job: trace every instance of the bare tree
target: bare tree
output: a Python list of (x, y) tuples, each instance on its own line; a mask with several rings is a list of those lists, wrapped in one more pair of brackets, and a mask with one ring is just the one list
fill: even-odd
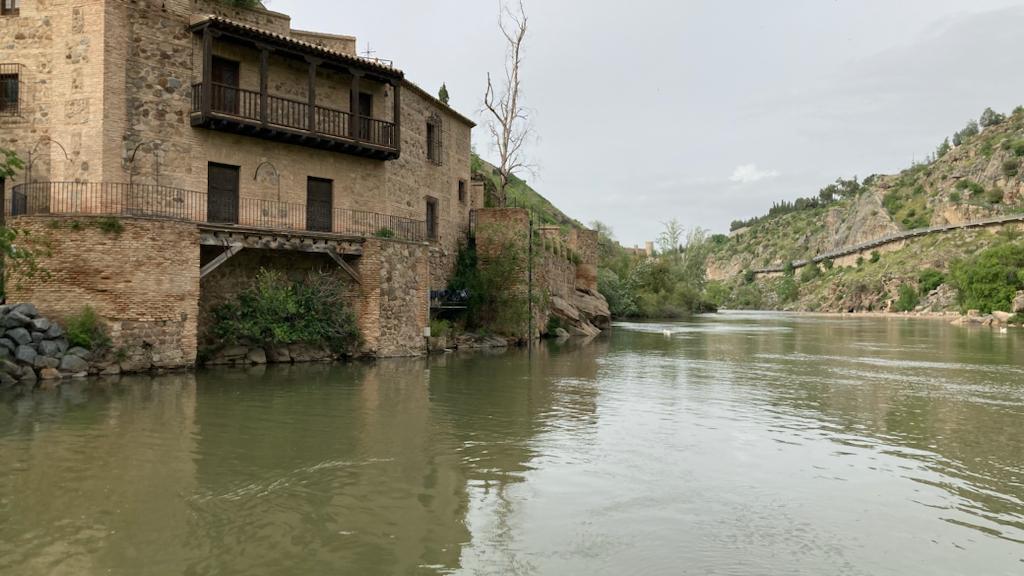
[(496, 89), (488, 72), (487, 87), (484, 98), (484, 107), (491, 117), (488, 126), (499, 155), (498, 171), (500, 178), (497, 194), (499, 203), (504, 204), (506, 197), (506, 188), (512, 175), (519, 170), (530, 168), (523, 156), (523, 146), (530, 138), (532, 130), (528, 113), (521, 103), (521, 80), (522, 50), (527, 31), (528, 21), (522, 0), (518, 0), (517, 10), (513, 11), (506, 2), (501, 3), (499, 22), (500, 29), (507, 42), (504, 85)]

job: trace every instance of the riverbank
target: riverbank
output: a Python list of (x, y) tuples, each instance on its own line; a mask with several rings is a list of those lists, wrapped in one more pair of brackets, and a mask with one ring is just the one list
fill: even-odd
[[(926, 311), (914, 312), (888, 312), (870, 311), (846, 313), (842, 312), (775, 311), (764, 310), (756, 312), (775, 312), (810, 317), (853, 319), (894, 319), (943, 321), (958, 326), (1023, 328), (1018, 324), (1009, 324), (1006, 320), (1013, 316), (1008, 313), (1001, 312), (985, 315), (978, 313), (971, 313), (965, 314), (950, 311), (942, 312), (930, 312)], [(722, 310), (719, 312), (753, 312), (746, 310)]]

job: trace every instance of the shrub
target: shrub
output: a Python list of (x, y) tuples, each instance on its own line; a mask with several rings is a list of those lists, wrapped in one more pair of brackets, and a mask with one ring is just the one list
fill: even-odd
[(976, 195), (984, 194), (985, 190), (981, 184), (969, 179), (963, 179), (958, 181), (955, 187), (957, 190), (968, 191), (972, 197)]
[(452, 332), (452, 327), (451, 323), (443, 319), (431, 319), (430, 323), (431, 337), (438, 338), (443, 338), (449, 336)]
[(87, 305), (76, 314), (67, 319), (67, 340), (73, 346), (78, 346), (90, 350), (104, 349), (110, 345), (110, 339), (100, 319), (93, 308)]
[(548, 319), (545, 331), (545, 334), (549, 335), (553, 335), (559, 330), (564, 328), (562, 318), (554, 315), (551, 315)]
[(598, 288), (600, 293), (605, 296), (612, 316), (617, 318), (633, 316), (638, 312), (634, 291), (630, 283), (622, 280), (614, 271), (602, 267), (598, 272)]
[(102, 231), (109, 234), (119, 235), (124, 232), (124, 226), (118, 218), (114, 217), (105, 217), (103, 218), (99, 218), (96, 223), (97, 227)]
[(776, 293), (781, 303), (785, 304), (795, 301), (799, 295), (799, 289), (794, 279), (786, 276), (777, 286), (776, 289)]
[(958, 300), (963, 310), (977, 309), (987, 314), (995, 310), (1008, 310), (1017, 291), (1024, 289), (1024, 244), (1013, 242), (1005, 242), (983, 251), (972, 258), (954, 263), (951, 270), (951, 281), (958, 291)]
[(951, 202), (955, 203), (959, 203), (962, 201), (962, 197), (960, 192), (958, 191), (953, 191), (952, 193), (951, 191), (949, 198)]
[(899, 296), (894, 305), (894, 310), (897, 312), (909, 312), (914, 310), (919, 304), (919, 297), (918, 292), (911, 284), (902, 284), (899, 290)]
[(871, 254), (870, 258), (870, 262), (873, 263), (877, 263), (879, 262), (881, 258), (881, 254), (877, 251), (873, 251)]
[(301, 343), (327, 346), (336, 353), (350, 352), (361, 342), (355, 316), (348, 306), (343, 285), (326, 273), (311, 273), (304, 282), (292, 282), (279, 272), (261, 269), (253, 285), (240, 293), (236, 300), (223, 304), (215, 309), (214, 333), (221, 341), (232, 343), (242, 341), (264, 346), (273, 346)]
[(1019, 172), (1019, 161), (1017, 160), (1010, 159), (1003, 162), (1002, 167), (1002, 171), (1003, 175), (1009, 178), (1012, 177), (1017, 176)]
[(857, 267), (861, 267), (865, 264), (865, 260), (863, 256), (858, 256), (856, 263)]
[(785, 276), (790, 277), (795, 276), (795, 268), (793, 263), (791, 260), (787, 260), (783, 267), (783, 272)]
[(954, 146), (960, 146), (972, 137), (980, 133), (978, 122), (971, 120), (962, 130), (954, 134), (953, 141)]
[(1007, 119), (1004, 115), (996, 112), (991, 108), (986, 108), (982, 114), (979, 121), (980, 125), (986, 128), (1002, 124)]
[(1010, 147), (1016, 157), (1024, 157), (1024, 140), (1016, 140), (1011, 143)]
[(826, 271), (831, 271), (834, 267), (835, 264), (833, 259), (826, 259), (823, 263), (824, 267)]
[(799, 278), (800, 282), (805, 284), (813, 281), (819, 277), (821, 273), (816, 263), (811, 263), (802, 268)]
[(947, 281), (946, 275), (940, 271), (933, 269), (926, 269), (921, 271), (918, 277), (921, 295), (926, 295), (936, 289)]
[(756, 274), (752, 269), (748, 269), (743, 272), (743, 280), (745, 284), (751, 284), (755, 282), (756, 278)]
[(986, 192), (985, 198), (989, 203), (993, 204), (997, 204), (1002, 202), (1004, 194), (1003, 190), (997, 187), (994, 187)]
[(394, 238), (396, 234), (394, 230), (385, 227), (378, 230), (374, 233), (375, 237), (387, 239)]

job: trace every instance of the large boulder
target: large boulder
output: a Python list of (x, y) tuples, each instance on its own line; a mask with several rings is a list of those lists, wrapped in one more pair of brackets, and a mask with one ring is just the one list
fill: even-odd
[(31, 321), (31, 326), (34, 331), (45, 332), (50, 329), (52, 325), (51, 321), (46, 318), (36, 318)]
[(602, 330), (606, 329), (610, 326), (611, 320), (611, 314), (607, 301), (600, 293), (581, 290), (577, 290), (575, 295), (574, 302), (575, 306), (583, 317), (596, 327)]
[(37, 308), (33, 304), (29, 303), (16, 304), (11, 310), (11, 313), (19, 313), (29, 318), (35, 318), (39, 315)]
[(580, 318), (580, 313), (577, 307), (568, 301), (559, 296), (555, 295), (550, 298), (551, 313), (571, 324), (575, 324), (579, 322)]
[(261, 348), (252, 348), (248, 353), (246, 357), (250, 364), (258, 365), (262, 365), (267, 363), (267, 356), (265, 351)]
[(88, 371), (89, 365), (87, 361), (75, 355), (68, 354), (61, 358), (59, 368), (61, 372), (76, 373)]
[(46, 337), (50, 339), (56, 339), (61, 337), (64, 335), (64, 331), (57, 323), (52, 323), (50, 327), (46, 331)]
[(15, 359), (20, 363), (25, 364), (30, 366), (34, 364), (35, 360), (38, 355), (35, 349), (27, 345), (20, 345), (15, 352)]
[(32, 319), (29, 317), (16, 310), (11, 310), (3, 320), (3, 326), (6, 328), (12, 328), (30, 325)]
[(277, 347), (269, 347), (267, 350), (267, 356), (270, 363), (289, 363), (292, 361), (291, 354), (287, 346), (281, 346)]
[(17, 345), (26, 345), (32, 342), (32, 335), (24, 328), (18, 327), (7, 331), (6, 336)]
[(39, 375), (41, 379), (45, 381), (49, 381), (60, 380), (62, 377), (61, 373), (56, 369), (52, 368), (45, 368), (40, 371)]
[(61, 349), (57, 342), (53, 340), (45, 340), (39, 343), (38, 348), (39, 353), (46, 356), (54, 357), (58, 357), (62, 355)]
[(59, 367), (61, 362), (59, 359), (51, 357), (39, 355), (35, 359), (33, 366), (38, 369), (49, 368), (53, 368), (55, 369)]
[(17, 345), (15, 342), (8, 338), (4, 337), (5, 338), (0, 338), (0, 347), (4, 347), (12, 352), (16, 349)]
[(1012, 306), (1012, 312), (1016, 314), (1024, 313), (1024, 291), (1019, 291), (1013, 301)]

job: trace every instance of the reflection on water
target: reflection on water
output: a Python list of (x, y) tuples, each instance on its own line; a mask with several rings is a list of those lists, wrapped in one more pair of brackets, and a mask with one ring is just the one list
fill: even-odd
[(796, 317), (773, 314), (727, 314), (686, 323), (618, 325), (612, 335), (592, 342), (542, 346), (539, 350), (333, 366), (266, 368), (70, 384), (57, 391), (0, 395), (0, 574), (51, 575), (131, 574), (1020, 574), (1024, 564), (1024, 334), (965, 330), (930, 321)]

